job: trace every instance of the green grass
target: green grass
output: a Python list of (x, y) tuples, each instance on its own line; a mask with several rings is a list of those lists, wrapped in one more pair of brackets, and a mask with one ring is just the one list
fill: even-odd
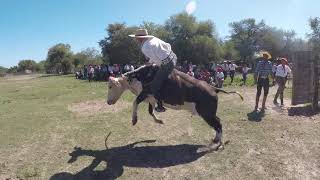
[(230, 76), (227, 77), (224, 82), (224, 86), (245, 86), (251, 87), (255, 85), (254, 78), (253, 79), (253, 74), (248, 74), (247, 77), (246, 85), (244, 85), (242, 78), (242, 74), (236, 74), (234, 78), (233, 82), (231, 85), (231, 80)]
[[(52, 76), (23, 80), (16, 80), (0, 79), (0, 180), (3, 174), (8, 174), (20, 179), (49, 179), (62, 172), (68, 172), (70, 176), (74, 174), (83, 175), (95, 158), (88, 156), (80, 156), (74, 163), (68, 163), (73, 148), (77, 146), (95, 153), (106, 153), (96, 157), (98, 159), (107, 159), (116, 155), (121, 159), (126, 154), (120, 154), (116, 149), (137, 141), (155, 139), (155, 143), (137, 145), (147, 149), (153, 146), (167, 147), (185, 144), (194, 145), (208, 144), (213, 137), (213, 130), (199, 117), (192, 117), (184, 111), (176, 111), (170, 110), (158, 116), (165, 121), (164, 125), (155, 124), (148, 114), (146, 104), (141, 105), (138, 112), (139, 118), (138, 124), (132, 128), (131, 121), (131, 103), (134, 97), (131, 93), (126, 92), (120, 101), (129, 103), (129, 106), (120, 107), (118, 112), (109, 111), (98, 112), (87, 115), (76, 114), (67, 109), (71, 105), (93, 100), (104, 101), (106, 97), (106, 87), (105, 82), (92, 82), (77, 80), (72, 76)], [(237, 96), (219, 94), (219, 102), (218, 115), (221, 119), (224, 133), (224, 141), (231, 140), (230, 144), (226, 146), (225, 150), (209, 154), (189, 163), (163, 168), (148, 168), (135, 165), (134, 160), (136, 156), (143, 158), (138, 153), (126, 160), (130, 163), (124, 164), (124, 171), (119, 179), (268, 179), (286, 178), (299, 179), (306, 177), (315, 177), (312, 172), (317, 172), (318, 162), (312, 162), (319, 157), (319, 140), (314, 138), (320, 135), (317, 127), (310, 120), (302, 124), (282, 115), (274, 116), (267, 112), (262, 118), (261, 122), (250, 121), (252, 107), (250, 103), (241, 101)], [(110, 168), (113, 163), (122, 161), (104, 161), (98, 165), (90, 172), (98, 173), (105, 170), (106, 166)], [(286, 162), (293, 162), (305, 166), (305, 173), (286, 166)], [(110, 131), (112, 134), (108, 143), (114, 155), (108, 153), (104, 146), (104, 138)], [(250, 91), (254, 88), (242, 86), (241, 90), (247, 99), (251, 97)], [(179, 161), (183, 156), (166, 152), (168, 157), (172, 157)], [(237, 77), (233, 86), (240, 84)], [(306, 152), (300, 141), (308, 147)], [(249, 75), (248, 84), (253, 80)]]

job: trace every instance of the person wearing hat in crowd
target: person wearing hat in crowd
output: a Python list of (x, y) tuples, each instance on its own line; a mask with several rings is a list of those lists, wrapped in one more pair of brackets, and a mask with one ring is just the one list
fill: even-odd
[(224, 78), (223, 68), (219, 67), (217, 69), (216, 79), (217, 85), (218, 88), (222, 88), (223, 86), (224, 81), (225, 77)]
[(236, 68), (238, 68), (238, 66), (232, 62), (230, 61), (228, 61), (229, 73), (229, 75), (231, 79), (231, 82), (232, 84), (234, 79)]
[(141, 50), (142, 52), (148, 60), (150, 64), (154, 64), (160, 67), (151, 83), (151, 89), (154, 96), (158, 100), (158, 105), (155, 110), (159, 112), (164, 112), (165, 108), (163, 107), (160, 95), (160, 89), (163, 83), (168, 77), (168, 76), (173, 70), (176, 64), (177, 58), (176, 54), (172, 50), (170, 44), (165, 42), (158, 38), (148, 34), (147, 29), (137, 29), (135, 33), (128, 36), (135, 38), (141, 46)]
[(287, 77), (290, 72), (291, 74), (291, 70), (289, 66), (288, 67), (288, 62), (286, 58), (280, 58), (281, 64), (278, 65), (276, 69), (276, 73), (275, 75), (278, 86), (277, 92), (274, 98), (274, 104), (278, 104), (277, 100), (280, 94), (281, 107), (282, 105), (283, 107), (283, 93), (285, 88), (286, 80)]
[(243, 85), (246, 85), (247, 75), (249, 70), (250, 70), (252, 69), (248, 67), (247, 63), (243, 63), (242, 66), (242, 73), (243, 81)]
[(226, 79), (229, 71), (229, 65), (227, 61), (223, 61), (222, 67), (224, 76), (225, 80)]
[(258, 62), (255, 72), (255, 78), (257, 82), (257, 90), (255, 107), (255, 111), (259, 110), (258, 109), (259, 101), (262, 89), (263, 87), (264, 91), (264, 95), (263, 98), (261, 111), (264, 111), (266, 108), (265, 104), (269, 90), (269, 76), (271, 76), (273, 80), (274, 78), (272, 71), (272, 63), (268, 60), (272, 58), (272, 56), (267, 52), (261, 52), (262, 56), (262, 60)]

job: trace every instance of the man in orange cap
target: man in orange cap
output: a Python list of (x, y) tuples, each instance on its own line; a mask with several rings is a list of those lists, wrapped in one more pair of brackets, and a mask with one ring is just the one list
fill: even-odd
[(285, 87), (286, 79), (289, 73), (291, 73), (291, 70), (289, 66), (288, 65), (288, 60), (285, 58), (280, 58), (281, 64), (278, 65), (276, 69), (276, 75), (275, 73), (277, 83), (278, 85), (278, 89), (276, 94), (274, 98), (274, 104), (278, 104), (277, 100), (280, 94), (281, 107), (282, 106), (284, 105), (283, 100), (283, 94)]

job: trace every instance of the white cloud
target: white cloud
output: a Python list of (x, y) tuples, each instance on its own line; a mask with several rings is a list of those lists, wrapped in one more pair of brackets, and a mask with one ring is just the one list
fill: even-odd
[(188, 14), (192, 14), (196, 9), (197, 6), (196, 1), (190, 1), (186, 6), (185, 10)]

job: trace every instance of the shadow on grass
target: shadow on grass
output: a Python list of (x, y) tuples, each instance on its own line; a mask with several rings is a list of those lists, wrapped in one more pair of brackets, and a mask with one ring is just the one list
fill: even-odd
[(265, 116), (265, 112), (261, 111), (257, 112), (259, 111), (253, 111), (247, 114), (249, 122), (250, 121), (257, 122), (261, 122), (263, 117)]
[[(80, 148), (75, 147), (73, 152), (69, 153), (71, 157), (68, 163), (72, 163), (76, 161), (78, 157), (85, 156), (90, 156), (94, 158), (89, 166), (84, 168), (75, 174), (64, 172), (58, 173), (52, 176), (49, 180), (69, 180), (73, 179), (82, 180), (95, 180), (116, 179), (122, 175), (124, 171), (124, 167), (154, 168), (162, 168), (184, 164), (192, 162), (206, 154), (204, 153), (196, 153), (197, 149), (204, 146), (198, 145), (193, 145), (183, 144), (179, 145), (157, 146), (134, 146), (141, 143), (152, 143), (156, 140), (147, 140), (133, 143), (125, 146), (115, 147), (110, 149), (102, 150), (87, 150)], [(106, 168), (102, 170), (94, 170), (100, 163), (108, 164)]]
[(291, 116), (305, 116), (310, 117), (319, 113), (320, 113), (319, 109), (316, 111), (313, 110), (311, 105), (306, 105), (308, 106), (296, 107), (290, 107), (288, 110), (288, 115)]

